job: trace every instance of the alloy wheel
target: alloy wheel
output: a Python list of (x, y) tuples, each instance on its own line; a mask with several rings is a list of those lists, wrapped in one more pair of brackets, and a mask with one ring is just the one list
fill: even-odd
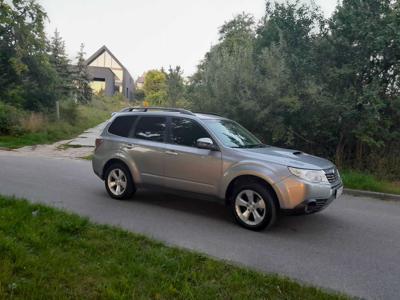
[(248, 225), (252, 226), (256, 226), (260, 224), (264, 220), (266, 213), (266, 205), (265, 201), (260, 194), (250, 189), (246, 189), (241, 191), (236, 197), (235, 202), (235, 208), (237, 215), (242, 221)]
[(111, 171), (108, 176), (107, 181), (108, 187), (111, 192), (116, 196), (118, 196), (122, 195), (125, 191), (127, 187), (127, 178), (125, 174), (121, 169), (117, 168)]

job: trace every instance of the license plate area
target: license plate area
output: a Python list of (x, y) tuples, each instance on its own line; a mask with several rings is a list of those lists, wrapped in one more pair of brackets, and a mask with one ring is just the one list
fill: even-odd
[(336, 188), (334, 195), (335, 193), (335, 198), (339, 198), (343, 193), (343, 186), (339, 187), (337, 190)]

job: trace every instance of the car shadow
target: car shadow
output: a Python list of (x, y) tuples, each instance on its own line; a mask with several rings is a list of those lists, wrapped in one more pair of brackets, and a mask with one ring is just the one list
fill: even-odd
[(164, 192), (145, 190), (139, 190), (131, 201), (145, 205), (150, 205), (169, 209), (200, 216), (214, 219), (231, 223), (233, 219), (232, 218), (229, 210), (222, 201), (195, 197), (189, 197), (185, 195), (181, 195)]
[[(135, 196), (131, 201), (144, 205), (155, 206), (178, 211), (216, 220), (239, 228), (235, 223), (229, 208), (221, 201), (188, 196), (168, 193), (164, 192), (148, 190), (139, 190)], [(321, 234), (328, 234), (333, 230), (346, 227), (347, 222), (337, 214), (333, 214), (329, 212), (329, 207), (325, 210), (318, 213), (309, 215), (291, 216), (279, 214), (276, 224), (268, 230), (260, 231), (259, 234), (275, 234), (293, 236), (300, 234), (304, 234), (311, 235), (316, 233)]]

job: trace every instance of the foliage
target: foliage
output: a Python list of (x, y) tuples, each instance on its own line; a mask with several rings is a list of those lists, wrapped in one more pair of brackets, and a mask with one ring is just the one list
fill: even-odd
[(347, 188), (351, 188), (361, 190), (367, 190), (377, 192), (395, 194), (400, 194), (400, 183), (391, 182), (386, 180), (381, 180), (377, 178), (373, 175), (360, 172), (352, 170), (343, 170), (341, 174), (344, 184)]
[(77, 64), (74, 76), (74, 80), (76, 87), (76, 97), (78, 102), (84, 104), (89, 102), (92, 100), (93, 92), (90, 86), (90, 80), (88, 71), (84, 56), (85, 56), (84, 47), (83, 42), (80, 47), (80, 51), (78, 52), (77, 59)]
[(31, 110), (41, 110), (45, 111), (53, 109), (56, 98), (54, 91), (57, 80), (57, 74), (50, 62), (47, 52), (47, 42), (44, 30), (44, 23), (46, 18), (46, 14), (41, 6), (34, 1), (22, 0), (5, 1), (0, 0), (0, 68), (1, 72), (0, 77), (0, 98), (4, 102)]
[(145, 100), (149, 101), (152, 105), (161, 106), (166, 104), (167, 96), (166, 74), (162, 71), (158, 70), (151, 70), (146, 73), (144, 83), (143, 89), (145, 94)]
[(15, 199), (0, 196), (0, 209), (2, 213), (0, 220), (0, 299), (197, 299), (346, 299), (346, 297), (303, 285), (282, 277), (264, 274), (210, 258), (198, 253), (164, 245), (148, 238), (113, 227), (91, 223), (87, 219), (52, 208)]
[(240, 121), (267, 143), (288, 147), (295, 147), (305, 151), (331, 158), (340, 166), (353, 167), (363, 170), (370, 170), (394, 178), (400, 178), (400, 161), (394, 158), (399, 156), (400, 121), (400, 3), (387, 0), (344, 0), (329, 19), (324, 18), (319, 8), (312, 4), (308, 5), (298, 1), (279, 3), (266, 2), (265, 16), (257, 23), (252, 16), (243, 13), (221, 26), (219, 42), (210, 49), (189, 81), (187, 96), (194, 109), (215, 112)]
[(36, 115), (32, 119), (32, 114), (25, 112), (16, 110), (15, 107), (0, 103), (0, 128), (2, 128), (4, 122), (10, 122), (8, 126), (4, 126), (4, 128), (10, 128), (10, 130), (0, 133), (0, 147), (17, 148), (28, 145), (52, 143), (58, 141), (72, 138), (89, 128), (93, 127), (110, 118), (112, 112), (118, 111), (125, 107), (126, 103), (122, 96), (106, 97), (101, 97), (95, 96), (89, 104), (77, 104), (72, 100), (60, 102), (60, 110), (61, 120), (58, 121), (53, 118), (43, 116), (40, 118)]
[(171, 107), (176, 107), (178, 103), (182, 102), (184, 98), (185, 87), (183, 77), (183, 72), (180, 66), (175, 66), (177, 67), (173, 68), (170, 66), (166, 75), (167, 92), (168, 104)]
[(60, 100), (69, 98), (74, 88), (73, 78), (71, 69), (70, 65), (71, 63), (66, 53), (65, 48), (65, 43), (56, 29), (54, 35), (51, 39), (49, 46), (49, 59), (54, 68), (57, 73), (57, 79), (56, 86), (54, 91), (56, 95), (56, 99)]
[(134, 92), (134, 100), (137, 101), (144, 101), (145, 99), (145, 93), (143, 89), (137, 88), (136, 88)]
[(0, 134), (3, 135), (13, 135), (18, 134), (21, 130), (21, 126), (19, 122), (22, 116), (22, 112), (13, 106), (9, 105), (10, 104), (2, 103), (0, 100)]

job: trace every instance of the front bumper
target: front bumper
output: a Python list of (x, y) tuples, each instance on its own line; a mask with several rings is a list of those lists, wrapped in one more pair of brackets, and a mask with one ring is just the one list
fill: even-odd
[(343, 189), (343, 185), (340, 179), (330, 184), (315, 183), (311, 183), (294, 176), (289, 176), (284, 180), (276, 184), (275, 185), (275, 189), (278, 195), (280, 206), (283, 211), (290, 211), (307, 213), (311, 213), (319, 211), (327, 207), (332, 201), (341, 196)]

